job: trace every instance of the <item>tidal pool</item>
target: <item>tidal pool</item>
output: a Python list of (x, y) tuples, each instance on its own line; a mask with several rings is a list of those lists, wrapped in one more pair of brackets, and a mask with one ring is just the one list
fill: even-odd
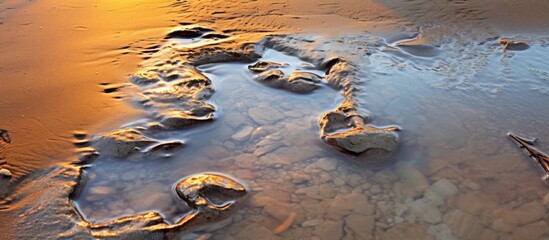
[[(367, 239), (376, 236), (385, 239), (451, 239), (512, 239), (525, 236), (535, 238), (546, 236), (546, 188), (539, 180), (539, 175), (519, 148), (505, 136), (509, 130), (533, 136), (548, 136), (545, 127), (549, 114), (544, 103), (549, 99), (547, 88), (548, 73), (543, 68), (543, 55), (549, 51), (542, 45), (534, 45), (526, 51), (502, 51), (496, 43), (484, 45), (480, 54), (486, 59), (483, 66), (476, 66), (469, 75), (454, 75), (454, 71), (464, 68), (460, 59), (446, 58), (455, 50), (444, 50), (460, 43), (435, 47), (442, 53), (429, 57), (416, 55), (387, 43), (385, 50), (370, 54), (359, 75), (364, 78), (357, 98), (371, 111), (375, 124), (396, 124), (402, 126), (401, 147), (389, 165), (375, 167), (358, 164), (360, 159), (336, 151), (319, 139), (317, 120), (322, 113), (335, 107), (343, 100), (340, 93), (325, 85), (310, 94), (298, 94), (280, 89), (273, 89), (254, 80), (254, 73), (247, 69), (248, 63), (216, 63), (198, 66), (198, 70), (212, 80), (215, 93), (208, 102), (216, 106), (215, 120), (192, 128), (154, 133), (148, 137), (164, 141), (183, 140), (184, 146), (174, 151), (147, 155), (134, 159), (120, 159), (100, 157), (86, 171), (88, 178), (75, 203), (87, 221), (98, 222), (148, 211), (158, 211), (171, 221), (176, 221), (190, 210), (176, 208), (172, 196), (172, 185), (184, 176), (203, 171), (219, 171), (246, 181), (251, 189), (249, 203), (232, 219), (194, 233), (214, 239), (296, 239)], [(323, 72), (313, 65), (269, 48), (260, 59), (289, 64), (282, 69), (286, 74), (298, 70), (306, 70), (322, 76)], [(147, 123), (146, 119), (125, 126), (138, 126)], [(443, 70), (440, 65), (454, 65), (455, 69)]]

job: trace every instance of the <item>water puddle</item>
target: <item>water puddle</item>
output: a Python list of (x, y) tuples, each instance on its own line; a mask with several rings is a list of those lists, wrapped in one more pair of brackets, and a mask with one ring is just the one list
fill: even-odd
[[(537, 238), (546, 235), (546, 188), (539, 182), (538, 174), (528, 160), (506, 136), (508, 130), (549, 139), (549, 132), (543, 127), (548, 125), (549, 114), (546, 110), (548, 78), (541, 61), (549, 51), (541, 45), (533, 45), (525, 51), (501, 51), (496, 41), (481, 48), (485, 64), (476, 67), (456, 81), (448, 81), (464, 66), (460, 59), (447, 58), (451, 44), (428, 47), (429, 54), (413, 54), (424, 49), (414, 47), (417, 39), (385, 51), (379, 51), (368, 55), (368, 63), (361, 66), (360, 75), (365, 77), (356, 97), (373, 113), (375, 124), (397, 124), (403, 127), (401, 146), (392, 165), (379, 169), (357, 165), (354, 157), (337, 152), (319, 139), (317, 122), (321, 114), (338, 106), (343, 100), (342, 94), (323, 84), (308, 94), (295, 93), (260, 81), (251, 64), (236, 63), (204, 64), (197, 69), (211, 80), (216, 93), (207, 101), (216, 108), (213, 121), (182, 130), (147, 132), (149, 138), (177, 144), (167, 150), (125, 159), (100, 156), (86, 171), (88, 180), (75, 202), (83, 215), (92, 223), (149, 211), (158, 211), (170, 221), (177, 221), (191, 209), (175, 207), (172, 186), (182, 177), (198, 172), (215, 171), (238, 177), (252, 188), (249, 203), (229, 220), (222, 223), (223, 229), (197, 232), (213, 239), (282, 239), (295, 238), (318, 239), (366, 239), (376, 236), (383, 239), (470, 239), (512, 239), (527, 233)], [(267, 50), (260, 60), (281, 63), (276, 67), (285, 75), (303, 71), (323, 77), (324, 73), (309, 63), (273, 50)], [(455, 69), (444, 70), (441, 65), (457, 65)], [(145, 126), (149, 120), (125, 126)]]
[[(184, 176), (203, 171), (219, 171), (247, 180), (272, 168), (279, 168), (292, 162), (323, 155), (316, 122), (321, 113), (336, 106), (341, 100), (339, 93), (325, 86), (310, 94), (296, 94), (266, 87), (254, 80), (255, 74), (248, 69), (248, 64), (236, 63), (202, 65), (198, 69), (212, 80), (216, 92), (209, 102), (216, 107), (216, 120), (188, 130), (151, 133), (149, 137), (166, 142), (184, 142), (180, 149), (166, 153), (143, 154), (134, 159), (122, 159), (110, 157), (99, 157), (86, 172), (88, 179), (76, 202), (84, 216), (91, 222), (96, 222), (149, 211), (160, 211), (168, 220), (175, 221), (190, 209), (176, 209), (173, 199), (171, 186)], [(282, 70), (288, 73), (304, 69), (322, 75), (323, 71), (311, 70), (311, 65), (296, 58), (269, 49), (263, 58), (287, 64)], [(234, 168), (237, 166), (254, 166), (261, 157), (266, 158), (258, 163), (263, 170), (253, 172), (249, 169)], [(308, 152), (296, 153), (295, 146), (301, 146), (303, 150), (311, 148)], [(144, 123), (132, 123), (125, 127), (139, 125)], [(294, 159), (299, 155), (303, 159)], [(246, 158), (239, 161), (234, 159)], [(275, 152), (281, 154), (269, 154)]]

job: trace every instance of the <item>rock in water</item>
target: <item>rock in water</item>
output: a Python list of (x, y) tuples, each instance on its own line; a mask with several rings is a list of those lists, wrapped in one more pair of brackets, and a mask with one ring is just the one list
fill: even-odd
[(338, 133), (326, 136), (325, 138), (326, 142), (339, 148), (354, 153), (361, 153), (371, 149), (382, 149), (388, 152), (392, 152), (398, 145), (398, 136), (394, 132), (383, 129), (376, 128), (371, 126), (366, 126), (364, 129), (356, 128), (346, 132)]
[(372, 150), (380, 151), (386, 155), (390, 155), (399, 145), (398, 135), (394, 132), (400, 128), (392, 127), (380, 128), (364, 124), (369, 118), (357, 112), (355, 108), (356, 103), (348, 97), (344, 102), (335, 110), (324, 114), (319, 121), (321, 129), (321, 136), (327, 143), (336, 147), (341, 150), (352, 153), (357, 154)]

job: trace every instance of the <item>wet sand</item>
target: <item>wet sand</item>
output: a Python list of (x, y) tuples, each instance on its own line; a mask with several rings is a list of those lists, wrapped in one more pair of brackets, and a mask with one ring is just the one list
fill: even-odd
[[(477, 221), (474, 209), (463, 207), (463, 202), (487, 198), (497, 202), (509, 212), (532, 211), (542, 204), (544, 188), (534, 181), (536, 174), (521, 153), (507, 143), (504, 132), (514, 129), (546, 139), (549, 135), (545, 130), (547, 113), (540, 99), (547, 99), (546, 70), (535, 61), (543, 61), (547, 31), (547, 3), (540, 1), (517, 2), (458, 1), (446, 3), (383, 1), (314, 2), (288, 1), (283, 3), (261, 2), (245, 2), (232, 5), (219, 1), (112, 3), (87, 3), (38, 1), (28, 4), (6, 1), (0, 3), (3, 36), (0, 40), (0, 50), (11, 53), (0, 56), (0, 69), (3, 79), (0, 128), (8, 130), (12, 143), (0, 143), (2, 167), (13, 172), (6, 194), (17, 191), (2, 203), (0, 221), (6, 224), (5, 237), (14, 238), (25, 236), (18, 227), (8, 227), (22, 210), (40, 200), (40, 193), (32, 194), (33, 179), (40, 177), (54, 167), (73, 162), (79, 149), (74, 146), (74, 132), (85, 132), (89, 137), (146, 119), (146, 111), (131, 101), (133, 91), (119, 86), (129, 86), (126, 76), (139, 70), (142, 59), (154, 57), (154, 51), (170, 41), (163, 38), (171, 28), (189, 24), (216, 29), (229, 37), (221, 42), (236, 46), (245, 42), (259, 42), (265, 35), (305, 33), (305, 39), (312, 37), (316, 43), (295, 46), (322, 49), (322, 42), (331, 42), (325, 50), (340, 56), (361, 59), (369, 51), (373, 53), (360, 76), (374, 73), (375, 80), (369, 77), (357, 87), (365, 91), (357, 91), (363, 111), (371, 111), (376, 124), (397, 124), (404, 127), (402, 148), (396, 160), (413, 165), (411, 172), (421, 171), (430, 187), (458, 185), (463, 194), (452, 193), (445, 207), (428, 200), (407, 202), (395, 189), (393, 168), (377, 172), (366, 169), (364, 178), (337, 178), (354, 172), (346, 167), (344, 154), (317, 161), (316, 157), (332, 156), (333, 152), (322, 150), (329, 147), (317, 140), (315, 122), (319, 114), (287, 106), (272, 111), (284, 112), (287, 118), (286, 129), (295, 128), (292, 118), (311, 124), (292, 140), (292, 135), (280, 129), (279, 135), (289, 135), (285, 148), (276, 147), (279, 156), (291, 158), (293, 144), (316, 146), (293, 167), (279, 167), (288, 164), (278, 159), (256, 160), (271, 166), (230, 168), (232, 161), (242, 154), (253, 154), (256, 142), (240, 143), (228, 131), (242, 132), (247, 128), (240, 125), (213, 133), (227, 132), (228, 142), (210, 142), (200, 139), (200, 131), (208, 139), (208, 131), (197, 128), (188, 138), (209, 149), (198, 150), (187, 165), (180, 165), (181, 171), (166, 179), (152, 180), (148, 177), (162, 170), (152, 170), (153, 166), (134, 167), (151, 169), (150, 173), (144, 173), (153, 189), (157, 182), (168, 185), (176, 179), (195, 171), (212, 170), (225, 171), (254, 183), (253, 190), (259, 195), (232, 226), (215, 233), (213, 238), (238, 237), (236, 230), (274, 229), (286, 216), (272, 215), (275, 197), (263, 189), (273, 183), (277, 190), (288, 192), (290, 199), (277, 199), (291, 209), (318, 204), (333, 205), (328, 199), (365, 198), (382, 209), (387, 202), (406, 206), (402, 217), (383, 212), (372, 221), (370, 210), (355, 209), (359, 214), (346, 216), (351, 219), (375, 223), (377, 236), (397, 237), (394, 229), (425, 229), (418, 236), (443, 237), (450, 230), (456, 237), (467, 238), (466, 231), (474, 231), (472, 236), (523, 237), (526, 231), (539, 228), (546, 217), (521, 220), (507, 230), (498, 230), (501, 226), (456, 231), (452, 226), (466, 220)], [(334, 229), (328, 233), (337, 235), (340, 213), (312, 211), (299, 215), (294, 226), (282, 238), (322, 236), (322, 228)], [(528, 40), (532, 47), (524, 52), (503, 52), (496, 41), (501, 36)], [(406, 219), (407, 226), (399, 225), (400, 218), (414, 216), (424, 207), (444, 213), (444, 224), (430, 216), (419, 215), (420, 221)], [(326, 173), (332, 178), (297, 180), (296, 169), (309, 167), (304, 175)], [(387, 47), (377, 49), (361, 42), (365, 35), (383, 38)], [(108, 199), (113, 207), (108, 215), (91, 216), (84, 210), (84, 217), (94, 219), (116, 218), (116, 200)], [(229, 152), (229, 159), (216, 165), (200, 158), (205, 153), (211, 161), (221, 157), (215, 153)], [(517, 191), (494, 190), (487, 196), (478, 196), (479, 186), (481, 190), (506, 187)], [(358, 239), (364, 238), (347, 222), (345, 233)], [(520, 188), (504, 179), (515, 177), (532, 188)], [(393, 76), (405, 79), (409, 76), (431, 80), (402, 83)], [(307, 187), (322, 186), (323, 190), (332, 189), (319, 197)], [(456, 111), (444, 112), (431, 102), (446, 102), (445, 106)], [(168, 203), (151, 209), (141, 206), (132, 209), (137, 212), (168, 207)], [(374, 190), (365, 184), (370, 181), (378, 183), (383, 191)], [(508, 221), (505, 216), (497, 215), (485, 221)], [(478, 179), (466, 177), (479, 171), (486, 174)], [(275, 182), (267, 176), (290, 175)], [(484, 104), (473, 110), (471, 102), (475, 100)], [(90, 171), (100, 171), (102, 163), (98, 162)], [(335, 106), (325, 104), (319, 107), (324, 111)], [(220, 119), (228, 109), (219, 107)], [(396, 180), (403, 170), (396, 165)], [(260, 122), (255, 128), (276, 123)], [(505, 145), (504, 153), (492, 148)], [(488, 81), (495, 71), (498, 81)], [(216, 91), (230, 91), (214, 84)], [(430, 97), (413, 98), (423, 92)], [(249, 171), (267, 174), (258, 177)], [(299, 51), (289, 52), (301, 58)], [(431, 223), (433, 227), (424, 227), (424, 222)], [(392, 220), (380, 221), (386, 215)], [(521, 65), (529, 71), (521, 73)], [(263, 104), (278, 104), (280, 100)], [(453, 167), (443, 168), (450, 162)], [(487, 129), (475, 132), (470, 129)]]

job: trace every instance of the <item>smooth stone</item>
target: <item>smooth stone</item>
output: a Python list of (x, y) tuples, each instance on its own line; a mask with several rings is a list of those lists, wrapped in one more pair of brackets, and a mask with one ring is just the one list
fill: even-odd
[(499, 208), (499, 204), (497, 200), (492, 196), (485, 194), (481, 192), (467, 192), (469, 193), (459, 194), (454, 197), (457, 208), (458, 208), (468, 213), (475, 215), (479, 215), (486, 212), (491, 212)]
[(325, 204), (319, 203), (319, 201), (318, 200), (310, 199), (306, 199), (300, 202), (300, 206), (304, 211), (307, 217), (310, 218), (323, 218), (324, 214), (325, 214), (326, 210)]
[(233, 128), (237, 128), (238, 127), (246, 121), (246, 117), (245, 115), (241, 113), (229, 112), (223, 118), (224, 122), (228, 125)]
[(173, 204), (173, 199), (172, 195), (162, 190), (166, 187), (165, 185), (155, 182), (143, 186), (137, 189), (130, 191), (125, 194), (125, 198), (127, 198), (129, 205), (132, 209), (146, 210), (159, 209), (169, 209)]
[(332, 184), (324, 183), (325, 184), (321, 184), (318, 189), (319, 190), (319, 194), (322, 198), (327, 199), (333, 199), (336, 195), (338, 192), (336, 188)]
[(273, 232), (264, 226), (257, 223), (250, 223), (250, 224), (246, 226), (242, 229), (240, 231), (236, 237), (236, 239), (249, 240), (265, 239), (267, 240), (280, 239), (280, 238), (276, 236)]
[(89, 190), (89, 194), (96, 195), (111, 195), (117, 192), (118, 191), (114, 188), (106, 186), (94, 186)]
[(444, 223), (452, 230), (453, 234), (461, 239), (478, 239), (484, 228), (482, 221), (477, 217), (460, 210), (454, 210), (444, 215)]
[(540, 237), (548, 232), (548, 226), (547, 222), (543, 221), (538, 221), (533, 223), (518, 227), (517, 228), (513, 230), (512, 234), (508, 237), (503, 239), (510, 239), (531, 240), (535, 240), (540, 239)]
[(283, 165), (287, 165), (302, 161), (316, 157), (317, 152), (313, 152), (303, 148), (285, 147), (281, 147), (268, 154), (266, 154), (260, 157), (260, 165), (273, 166), (279, 164)]
[(354, 153), (361, 153), (371, 149), (381, 149), (389, 153), (393, 152), (399, 144), (398, 135), (392, 131), (390, 131), (383, 129), (379, 129), (371, 126), (367, 126), (364, 128), (357, 128), (344, 132), (331, 134), (324, 137), (327, 143), (335, 146), (341, 149)]
[(235, 163), (238, 167), (243, 168), (249, 169), (253, 167), (255, 162), (259, 161), (258, 160), (257, 157), (251, 154), (241, 154), (235, 157)]
[(281, 141), (272, 139), (270, 138), (266, 138), (257, 143), (256, 148), (253, 153), (254, 155), (259, 157), (274, 151), (284, 145)]
[(428, 179), (416, 168), (411, 163), (405, 162), (399, 162), (396, 167), (395, 174), (399, 180), (397, 184), (399, 185), (395, 184), (396, 189), (395, 190), (396, 193), (405, 197), (411, 197), (413, 198), (421, 196), (426, 189), (430, 186)]
[(293, 173), (292, 176), (292, 183), (297, 184), (305, 183), (310, 181), (313, 178), (310, 175), (301, 173)]
[(371, 215), (372, 216), (366, 216), (355, 214), (350, 214), (352, 215), (348, 215), (345, 219), (345, 224), (349, 229), (355, 236), (356, 239), (373, 239), (373, 233), (375, 221), (375, 216)]
[(333, 219), (341, 219), (345, 216), (350, 214), (350, 213), (366, 215), (370, 215), (374, 214), (375, 208), (373, 204), (369, 203), (367, 198), (363, 195), (358, 193), (352, 193), (345, 195), (340, 195), (336, 196), (331, 204), (327, 210), (327, 217)]
[(284, 116), (281, 112), (274, 108), (268, 105), (264, 104), (260, 104), (260, 105), (249, 109), (248, 112), (249, 116), (257, 123), (261, 125), (269, 125), (274, 123), (284, 118)]
[(372, 186), (371, 186), (370, 190), (369, 188), (370, 193), (374, 194), (378, 194), (382, 192), (381, 186), (377, 184)]
[(313, 233), (317, 236), (321, 238), (319, 239), (326, 240), (341, 239), (343, 236), (343, 221), (328, 221), (318, 225), (314, 228)]
[(509, 222), (502, 218), (498, 218), (494, 220), (491, 225), (491, 228), (499, 232), (511, 232), (516, 226), (516, 224), (512, 223)]
[(440, 179), (430, 186), (430, 190), (439, 196), (446, 198), (454, 195), (458, 193), (459, 191), (457, 187), (451, 182), (447, 179)]
[(303, 227), (311, 227), (316, 226), (322, 223), (324, 221), (320, 219), (311, 219), (309, 220), (304, 221), (301, 225)]
[(325, 171), (332, 171), (336, 169), (338, 164), (337, 159), (333, 158), (320, 158), (320, 159), (316, 161), (313, 165), (316, 167), (321, 169)]
[(255, 129), (251, 126), (246, 126), (244, 127), (233, 135), (230, 137), (234, 140), (239, 142), (245, 140), (249, 138), (254, 130)]
[(426, 189), (424, 194), (426, 198), (430, 200), (436, 204), (438, 206), (442, 206), (445, 202), (447, 198), (453, 196), (459, 192), (458, 188), (448, 180), (446, 179), (440, 179), (429, 187), (430, 188)]
[[(434, 238), (427, 234), (425, 227), (423, 225), (413, 224), (400, 224), (390, 228), (384, 232), (380, 232), (380, 239), (414, 239), (431, 240)], [(376, 230), (376, 235), (378, 232)]]
[(304, 216), (301, 209), (296, 205), (289, 204), (282, 201), (278, 199), (261, 194), (255, 194), (250, 201), (253, 206), (262, 207), (267, 214), (280, 222), (284, 222), (288, 217), (292, 213), (297, 213), (297, 218), (295, 223), (299, 223), (303, 221)]
[(543, 205), (548, 209), (549, 209), (549, 192), (545, 194), (542, 201)]
[(435, 224), (441, 222), (442, 220), (442, 216), (436, 205), (427, 199), (423, 198), (414, 201), (409, 204), (409, 206), (411, 210), (415, 215), (419, 217), (424, 221), (431, 224)]
[(207, 157), (211, 159), (215, 159), (218, 160), (226, 158), (230, 156), (231, 156), (231, 151), (227, 150), (224, 146), (222, 147), (223, 146), (212, 145), (214, 146), (209, 146), (206, 148), (204, 148), (204, 152)]
[(295, 118), (300, 118), (304, 116), (304, 114), (300, 112), (296, 111), (288, 111), (284, 112), (284, 114), (286, 117)]
[(320, 187), (316, 185), (311, 186), (305, 187), (304, 187), (297, 189), (295, 193), (298, 194), (304, 194), (309, 198), (320, 200), (324, 199), (320, 194)]
[(487, 240), (498, 240), (499, 238), (498, 233), (493, 230), (485, 228), (478, 239)]
[(504, 217), (507, 221), (516, 223), (517, 225), (521, 225), (537, 221), (543, 218), (545, 214), (546, 208), (536, 201), (532, 201), (523, 205), (512, 211), (504, 213)]
[(11, 171), (10, 171), (7, 169), (3, 169), (5, 168), (1, 169), (0, 170), (0, 175), (4, 176), (5, 177), (11, 177), (12, 175)]
[(430, 235), (434, 236), (436, 240), (452, 240), (456, 238), (452, 235), (452, 232), (450, 228), (447, 225), (443, 224), (439, 224), (437, 225), (432, 225), (428, 227), (427, 231)]

